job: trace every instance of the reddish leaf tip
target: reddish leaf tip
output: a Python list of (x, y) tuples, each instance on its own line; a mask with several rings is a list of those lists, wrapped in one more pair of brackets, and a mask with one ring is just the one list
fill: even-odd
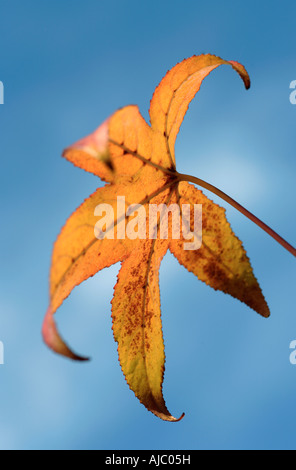
[(94, 157), (101, 153), (107, 152), (108, 144), (108, 129), (110, 118), (108, 118), (92, 133), (74, 143), (68, 148), (64, 150), (63, 155), (67, 153), (68, 150), (75, 149), (88, 151), (91, 155), (92, 153)]
[(53, 313), (51, 307), (49, 307), (46, 313), (42, 327), (42, 334), (44, 341), (48, 347), (58, 354), (62, 355), (76, 361), (87, 361), (91, 359), (89, 358), (78, 355), (71, 350), (62, 339), (58, 332), (53, 316)]
[(184, 418), (185, 414), (184, 411), (179, 418), (175, 420), (175, 422), (179, 422), (180, 421)]
[(184, 418), (185, 414), (186, 413), (182, 413), (180, 417), (179, 418), (175, 418), (175, 417), (168, 413), (162, 413), (148, 408), (153, 414), (164, 421), (171, 422), (178, 422), (182, 420)]
[(243, 65), (236, 61), (228, 61), (231, 65), (235, 71), (236, 70), (239, 73), (245, 85), (245, 88), (248, 90), (250, 88), (251, 84), (250, 78), (248, 73)]

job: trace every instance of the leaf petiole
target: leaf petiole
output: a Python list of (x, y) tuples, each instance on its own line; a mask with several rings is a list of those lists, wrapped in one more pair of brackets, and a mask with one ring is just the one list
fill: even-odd
[(177, 177), (179, 181), (186, 181), (200, 186), (210, 191), (215, 194), (235, 208), (244, 215), (252, 221), (273, 238), (282, 246), (294, 256), (296, 256), (296, 249), (272, 229), (253, 214), (225, 193), (214, 186), (210, 184), (199, 178), (189, 175), (177, 173)]

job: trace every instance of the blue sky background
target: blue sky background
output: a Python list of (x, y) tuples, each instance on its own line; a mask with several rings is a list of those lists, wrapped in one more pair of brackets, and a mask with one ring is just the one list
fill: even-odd
[(295, 259), (257, 227), (228, 206), (228, 218), (236, 234), (242, 239), (271, 310), (271, 319), (264, 320), (234, 298), (212, 290), (183, 269), (171, 255), (167, 255), (161, 268), (162, 315), (167, 358), (164, 391), (168, 407), (174, 415), (187, 414), (182, 422), (175, 424), (162, 422), (146, 411), (126, 385), (119, 365), (111, 328), (110, 302), (119, 266), (106, 269), (76, 289), (58, 312), (58, 323), (61, 331), (76, 351), (93, 357), (89, 364), (72, 363), (51, 353), (43, 344), (40, 332), (48, 301), (48, 276), (52, 245), (67, 216), (101, 183), (95, 177), (76, 168), (60, 157), (63, 148), (92, 131), (120, 106), (137, 103), (146, 120), (153, 90), (167, 70), (186, 57), (207, 52), (244, 63), (251, 76), (252, 85), (248, 93), (231, 68), (221, 67), (207, 78), (187, 113), (176, 144), (177, 169), (205, 179), (230, 194), (295, 245), (295, 139), (296, 107), (289, 102), (289, 83), (296, 79), (295, 26), (296, 5), (290, 1), (148, 1), (43, 0), (0, 0), (0, 78), (5, 88), (5, 104), (0, 106), (0, 221), (0, 339), (5, 345), (5, 364), (0, 367), (0, 449), (250, 449), (296, 448), (296, 367), (289, 363), (289, 343), (296, 338), (295, 286)]

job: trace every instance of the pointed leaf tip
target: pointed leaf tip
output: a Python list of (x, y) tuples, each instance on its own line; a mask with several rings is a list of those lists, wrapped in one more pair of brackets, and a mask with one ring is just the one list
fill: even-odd
[(229, 62), (234, 70), (238, 72), (242, 79), (245, 85), (245, 88), (248, 90), (250, 88), (251, 84), (250, 78), (248, 73), (244, 66), (238, 62), (236, 61), (231, 61), (231, 60), (227, 62)]
[(177, 422), (181, 421), (185, 416), (185, 415), (184, 411), (181, 415), (176, 421)]
[(80, 356), (74, 353), (64, 342), (59, 334), (54, 320), (52, 310), (50, 306), (46, 313), (43, 324), (42, 329), (42, 334), (44, 341), (48, 347), (58, 354), (62, 355), (76, 361), (88, 361), (90, 358)]
[(169, 413), (170, 412), (165, 413), (157, 411), (153, 409), (147, 408), (150, 411), (157, 417), (163, 420), (163, 421), (172, 422), (178, 422), (182, 420), (184, 418), (185, 414), (184, 411), (179, 418), (176, 418)]
[(184, 418), (185, 414), (184, 411), (179, 418), (170, 417), (173, 418), (168, 420), (171, 422), (178, 422), (182, 420)]
[(72, 163), (76, 166), (94, 174), (102, 179), (102, 180), (110, 182), (113, 180), (114, 167), (110, 156), (108, 144), (109, 134), (109, 125), (110, 117), (105, 122), (98, 127), (93, 133), (83, 138), (64, 150), (62, 156)]

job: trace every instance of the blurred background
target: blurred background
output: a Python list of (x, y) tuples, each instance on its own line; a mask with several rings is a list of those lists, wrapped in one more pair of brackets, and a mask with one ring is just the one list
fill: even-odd
[[(248, 220), (227, 205), (227, 214), (234, 231), (243, 242), (271, 310), (271, 319), (265, 320), (234, 298), (212, 290), (188, 272), (169, 254), (163, 260), (160, 277), (163, 326), (167, 359), (163, 393), (169, 409), (176, 416), (186, 412), (185, 418), (178, 424), (162, 422), (144, 409), (127, 386), (117, 359), (117, 347), (111, 331), (111, 301), (119, 264), (105, 270), (75, 289), (58, 312), (57, 321), (62, 334), (77, 352), (93, 357), (89, 364), (73, 363), (55, 355), (43, 345), (40, 331), (48, 300), (48, 276), (53, 243), (66, 219), (79, 204), (102, 183), (94, 176), (76, 168), (59, 156), (65, 147), (91, 132), (118, 108), (128, 104), (137, 104), (147, 121), (149, 104), (154, 89), (169, 68), (193, 54), (210, 53), (243, 63), (251, 75), (252, 85), (248, 93), (231, 67), (220, 67), (207, 78), (185, 117), (176, 145), (177, 170), (203, 178), (236, 199), (295, 245), (295, 141), (296, 107), (289, 102), (291, 80), (296, 80), (295, 29), (296, 4), (289, 1), (180, 1), (58, 0), (0, 0), (0, 77), (5, 89), (4, 104), (0, 106), (0, 338), (5, 348), (5, 364), (0, 366), (0, 449), (295, 449), (296, 396), (296, 367), (289, 364), (290, 342), (296, 338), (295, 285), (295, 258)], [(226, 205), (216, 197), (209, 196), (218, 203)]]

